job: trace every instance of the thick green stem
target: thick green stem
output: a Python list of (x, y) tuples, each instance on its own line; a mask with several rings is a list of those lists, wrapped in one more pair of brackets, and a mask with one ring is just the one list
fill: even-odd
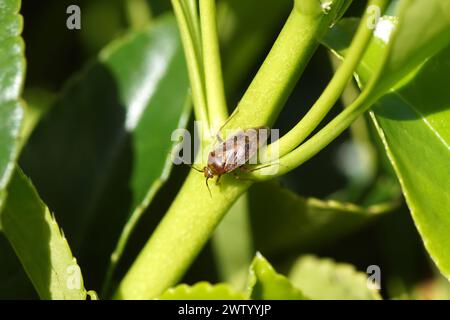
[(225, 176), (218, 187), (214, 183), (210, 184), (212, 196), (208, 192), (203, 175), (195, 171), (191, 172), (171, 207), (123, 280), (116, 294), (117, 299), (145, 299), (157, 297), (166, 289), (178, 281), (203, 247), (214, 229), (231, 206), (249, 186), (250, 182), (236, 181), (233, 177)]
[[(205, 178), (196, 171), (192, 171), (169, 210), (156, 230), (141, 252), (121, 283), (116, 293), (116, 298), (127, 299), (144, 299), (155, 298), (179, 280), (207, 241), (217, 225), (234, 202), (247, 190), (251, 183), (243, 180), (237, 180), (226, 174), (218, 187), (211, 183), (211, 198), (205, 185)], [(317, 0), (297, 0), (289, 18), (260, 70), (239, 104), (237, 113), (230, 122), (230, 127), (247, 128), (272, 123), (283, 106), (287, 98), (318, 45), (319, 40), (334, 19), (333, 14), (324, 12)]]
[(248, 128), (266, 125), (272, 125), (285, 103), (316, 49), (322, 36), (326, 31), (334, 18), (333, 12), (325, 13), (320, 5), (320, 1), (312, 0), (296, 1), (293, 9), (279, 36), (263, 64), (239, 103), (236, 115), (227, 126), (231, 128)]

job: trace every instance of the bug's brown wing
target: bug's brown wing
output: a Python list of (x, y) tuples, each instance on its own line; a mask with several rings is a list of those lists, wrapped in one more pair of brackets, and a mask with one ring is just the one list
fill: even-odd
[(247, 151), (247, 157), (246, 161), (250, 164), (257, 164), (258, 162), (257, 154), (259, 149), (267, 143), (267, 140), (270, 134), (270, 127), (257, 127), (255, 128), (246, 129), (245, 134), (248, 138), (249, 142), (247, 146), (248, 150)]
[(228, 137), (226, 141), (223, 142), (221, 151), (225, 160), (224, 166), (225, 172), (230, 172), (241, 166), (245, 163), (245, 159), (242, 157), (245, 153), (245, 137), (244, 132), (240, 131)]
[(258, 163), (254, 156), (257, 154), (259, 148), (266, 143), (268, 136), (268, 127), (259, 127), (257, 128), (251, 128), (244, 131), (239, 131), (226, 138), (228, 139), (214, 149), (209, 160), (209, 163), (213, 163), (221, 171), (225, 173), (230, 172), (252, 160), (251, 163)]
[(227, 172), (232, 171), (248, 162), (258, 151), (258, 146), (257, 131), (251, 131), (248, 130), (244, 131), (240, 131), (233, 135), (225, 142), (227, 150), (226, 157), (226, 168)]

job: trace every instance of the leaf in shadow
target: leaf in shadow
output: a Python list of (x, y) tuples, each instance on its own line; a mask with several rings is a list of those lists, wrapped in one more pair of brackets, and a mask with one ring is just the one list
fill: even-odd
[(287, 189), (281, 187), (277, 182), (255, 184), (249, 192), (251, 219), (255, 248), (267, 255), (281, 252), (285, 250), (293, 249), (310, 250), (331, 242), (365, 225), (382, 213), (390, 211), (397, 206), (397, 201), (389, 200), (385, 202), (380, 202), (364, 208), (350, 203), (339, 202), (334, 200), (321, 200), (314, 198), (304, 198)]
[(155, 193), (168, 176), (171, 167), (170, 154), (172, 146), (171, 135), (173, 130), (184, 126), (189, 115), (188, 94), (188, 81), (183, 53), (178, 36), (177, 27), (173, 16), (165, 16), (144, 31), (132, 33), (106, 47), (95, 61), (69, 83), (55, 104), (42, 120), (31, 137), (21, 160), (25, 171), (31, 176), (49, 207), (54, 211), (71, 242), (82, 266), (89, 267), (88, 283), (96, 288), (100, 286), (112, 252), (123, 227), (132, 213), (137, 209), (139, 214), (145, 209)]
[(4, 300), (11, 299), (34, 299), (38, 298), (35, 290), (13, 249), (3, 233), (0, 233), (0, 299)]

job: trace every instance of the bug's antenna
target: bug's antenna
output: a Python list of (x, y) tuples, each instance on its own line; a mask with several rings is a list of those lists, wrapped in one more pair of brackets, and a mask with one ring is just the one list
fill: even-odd
[(209, 177), (207, 177), (205, 181), (206, 183), (207, 188), (209, 192), (211, 199), (212, 197), (212, 195), (208, 182)]
[(237, 107), (235, 110), (222, 125), (219, 129), (218, 131), (220, 132), (234, 117), (238, 112), (239, 110)]

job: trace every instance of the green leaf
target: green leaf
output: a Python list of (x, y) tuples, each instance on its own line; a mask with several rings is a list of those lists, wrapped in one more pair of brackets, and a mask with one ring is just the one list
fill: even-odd
[(23, 22), (22, 17), (18, 14), (21, 2), (18, 0), (0, 0), (0, 92), (0, 212), (6, 197), (5, 190), (13, 173), (16, 159), (19, 153), (20, 145), (19, 139), (21, 123), (23, 116), (23, 110), (19, 99), (24, 81), (25, 73), (24, 42), (20, 36), (23, 26)]
[(245, 296), (243, 293), (235, 291), (227, 284), (219, 284), (213, 285), (207, 282), (200, 282), (192, 286), (184, 284), (179, 285), (173, 288), (169, 289), (162, 294), (159, 299), (164, 300), (244, 300)]
[(258, 300), (304, 300), (308, 298), (298, 289), (293, 286), (286, 277), (277, 273), (266, 259), (258, 252), (252, 263), (249, 273), (248, 287), (247, 289), (249, 297)]
[[(396, 88), (380, 99), (373, 109), (373, 119), (385, 146), (386, 151), (399, 179), (414, 221), (428, 251), (442, 273), (448, 278), (450, 277), (450, 253), (448, 249), (450, 245), (450, 218), (447, 211), (450, 206), (450, 197), (447, 191), (450, 178), (450, 130), (447, 124), (450, 117), (450, 93), (447, 85), (450, 80), (450, 64), (448, 59), (450, 47), (447, 47), (433, 57), (429, 57), (413, 74), (397, 73), (406, 76), (402, 79), (398, 79)], [(379, 39), (375, 39), (361, 63), (358, 73), (359, 84), (364, 85), (379, 62), (380, 53), (385, 49)], [(337, 25), (333, 34), (325, 42), (341, 54), (345, 54), (352, 28), (347, 21), (345, 26)], [(430, 39), (430, 47), (440, 46), (447, 41), (447, 31), (443, 31), (441, 40), (435, 33)], [(418, 53), (423, 44), (417, 47), (405, 41), (405, 49), (412, 48), (411, 54), (415, 53), (423, 58), (424, 54), (431, 54), (428, 49)], [(436, 14), (437, 25), (444, 25), (442, 14)], [(426, 13), (425, 17), (431, 26), (434, 22), (434, 17), (430, 17)], [(448, 11), (448, 6), (442, 5), (444, 16)], [(414, 28), (414, 23), (410, 21), (408, 25), (402, 26)], [(390, 22), (385, 19), (385, 24)], [(398, 42), (402, 39), (399, 35)]]
[(334, 240), (357, 229), (367, 223), (380, 214), (395, 208), (397, 202), (390, 200), (372, 205), (365, 208), (349, 203), (345, 203), (332, 200), (325, 201), (313, 198), (304, 198), (287, 189), (282, 188), (275, 182), (255, 184), (250, 190), (250, 203), (252, 222), (252, 229), (256, 248), (268, 254), (272, 254), (284, 250), (295, 248), (308, 249)]
[(291, 270), (289, 278), (295, 286), (302, 290), (305, 294), (312, 299), (323, 300), (369, 300), (380, 299), (379, 292), (375, 289), (369, 289), (367, 285), (367, 275), (361, 272), (357, 272), (353, 266), (348, 264), (336, 263), (329, 259), (319, 259), (313, 256), (305, 256), (298, 259), (294, 264)]
[(424, 241), (425, 246), (440, 269), (446, 277), (450, 278), (450, 253), (448, 249), (450, 245), (450, 218), (447, 211), (450, 206), (450, 196), (447, 191), (449, 186), (450, 176), (450, 129), (447, 124), (450, 120), (450, 94), (446, 84), (450, 79), (449, 47), (440, 54), (431, 59), (427, 63), (407, 86), (382, 98), (374, 108), (373, 119), (376, 124), (385, 145), (386, 150), (398, 176), (406, 199), (417, 227)]
[(86, 294), (80, 269), (72, 254), (66, 239), (62, 233), (55, 219), (42, 201), (31, 183), (19, 169), (17, 169), (8, 188), (8, 198), (0, 220), (3, 228), (4, 233), (14, 249), (41, 299), (86, 299)]
[[(428, 58), (434, 55), (447, 46), (450, 42), (450, 4), (448, 0), (401, 0), (396, 11), (396, 16), (399, 17), (398, 24), (398, 30), (393, 43), (387, 60), (383, 68), (382, 79), (379, 86), (389, 90), (392, 87)], [(386, 21), (382, 22), (377, 28), (375, 35), (383, 35), (384, 28), (388, 29), (392, 26), (391, 22)]]
[(173, 144), (170, 137), (174, 129), (185, 127), (190, 111), (188, 91), (189, 86), (183, 54), (175, 21), (172, 16), (165, 16), (143, 31), (131, 33), (106, 47), (95, 61), (70, 82), (59, 98), (36, 128), (22, 157), (24, 170), (30, 175), (48, 205), (56, 213), (78, 256), (81, 264), (90, 266), (89, 276), (95, 288), (100, 285), (119, 234), (133, 212), (133, 218), (128, 228), (128, 232), (168, 177), (172, 166), (170, 154)]
[[(387, 15), (380, 19), (374, 32), (375, 36), (358, 70), (358, 76), (364, 79), (363, 82), (367, 82), (371, 74), (381, 72), (372, 93), (382, 95), (392, 88), (407, 81), (428, 58), (436, 54), (450, 44), (450, 6), (447, 0), (432, 0), (428, 1), (412, 0), (402, 0), (392, 3)], [(338, 23), (337, 27), (328, 34), (323, 41), (327, 46), (341, 55), (345, 55), (351, 39), (356, 30), (357, 19), (346, 19)]]

